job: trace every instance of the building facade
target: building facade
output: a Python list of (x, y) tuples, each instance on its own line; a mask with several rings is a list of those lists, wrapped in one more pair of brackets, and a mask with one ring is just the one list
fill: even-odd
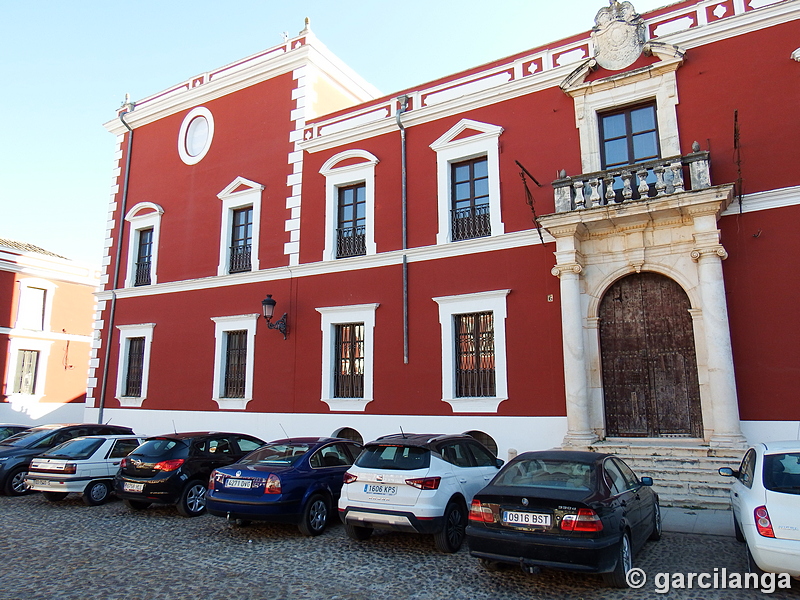
[(591, 31), (382, 98), (323, 47), (308, 28), (281, 45), (125, 107), (106, 127), (118, 137), (118, 169), (109, 212), (108, 249), (87, 402), (87, 418), (124, 423), (150, 434), (173, 429), (233, 429), (272, 438), (288, 435), (341, 435), (366, 440), (398, 431), (471, 432), (501, 455), (556, 446), (591, 447), (604, 440), (632, 439), (737, 449), (749, 439), (797, 438), (800, 433), (800, 403), (791, 399), (798, 372), (799, 286), (790, 274), (800, 260), (791, 218), (800, 215), (800, 189), (794, 145), (800, 126), (792, 114), (800, 91), (799, 0), (688, 0), (639, 16), (628, 1), (600, 9)]
[(0, 422), (32, 425), (48, 422), (81, 422), (84, 416), (86, 389), (85, 385), (93, 339), (93, 319), (99, 275), (95, 267), (75, 262), (33, 245), (0, 238), (0, 371), (3, 375), (2, 395), (0, 399)]

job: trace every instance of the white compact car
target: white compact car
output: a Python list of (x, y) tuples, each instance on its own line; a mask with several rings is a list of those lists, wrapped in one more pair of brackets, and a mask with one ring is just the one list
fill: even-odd
[(731, 490), (731, 500), (736, 538), (747, 545), (748, 563), (751, 572), (787, 573), (796, 578), (800, 578), (800, 477), (800, 441), (781, 441), (756, 444), (746, 452), (738, 469), (724, 468), (718, 469), (721, 475), (735, 478)]
[(59, 501), (64, 499), (68, 493), (81, 493), (85, 504), (92, 506), (104, 503), (111, 493), (113, 479), (116, 474), (122, 459), (144, 442), (144, 438), (132, 435), (95, 435), (75, 438), (61, 444), (32, 460), (25, 482), (30, 490), (41, 492), (48, 501)]
[(374, 528), (433, 534), (438, 550), (452, 554), (459, 549), (464, 539), (469, 506), (475, 494), (488, 484), (503, 463), (472, 437), (464, 435), (398, 434), (381, 437), (366, 445), (358, 458), (345, 474), (339, 504), (339, 512), (347, 534), (351, 539), (364, 540), (371, 536)]

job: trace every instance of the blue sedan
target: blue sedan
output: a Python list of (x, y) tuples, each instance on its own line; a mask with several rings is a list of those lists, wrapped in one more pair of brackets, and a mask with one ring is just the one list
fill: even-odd
[(344, 474), (360, 453), (362, 447), (353, 441), (339, 438), (291, 438), (272, 442), (250, 453), (238, 462), (211, 472), (206, 499), (207, 512), (243, 524), (254, 520), (296, 523), (303, 535), (316, 536), (323, 532), (330, 519), (341, 492)]

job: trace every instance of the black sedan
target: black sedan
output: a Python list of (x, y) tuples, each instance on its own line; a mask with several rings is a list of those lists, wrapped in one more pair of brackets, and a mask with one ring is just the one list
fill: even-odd
[(520, 566), (532, 574), (543, 568), (602, 574), (607, 583), (616, 587), (627, 587), (626, 574), (632, 567), (632, 558), (648, 539), (657, 540), (661, 535), (661, 518), (657, 495), (651, 488), (653, 482), (649, 476), (640, 478), (618, 457), (601, 453), (554, 450), (524, 453), (509, 462), (472, 500), (466, 536), (471, 555), (479, 558), (487, 569), (494, 570), (504, 563)]

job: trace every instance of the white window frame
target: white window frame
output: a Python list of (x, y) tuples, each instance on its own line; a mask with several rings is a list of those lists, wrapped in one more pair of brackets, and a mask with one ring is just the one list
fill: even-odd
[[(452, 164), (483, 156), (487, 158), (491, 236), (495, 237), (504, 234), (504, 225), (501, 212), (499, 155), (499, 138), (503, 131), (502, 127), (467, 119), (463, 119), (429, 146), (437, 154), (437, 176), (438, 222), (437, 244), (444, 244), (452, 242), (451, 221), (451, 211), (452, 205), (451, 194)], [(475, 131), (476, 133), (467, 137), (458, 137), (465, 131)]]
[[(149, 377), (151, 348), (155, 323), (141, 323), (143, 324), (120, 325), (116, 326), (119, 332), (119, 354), (117, 372), (116, 392), (115, 397), (120, 403), (120, 407), (141, 407), (147, 397)], [(126, 387), (126, 378), (128, 367), (129, 349), (129, 338), (145, 337), (142, 373), (141, 395), (136, 397), (124, 395)]]
[[(185, 117), (180, 127), (178, 138), (178, 152), (181, 159), (185, 164), (190, 166), (199, 163), (205, 156), (209, 150), (213, 139), (215, 127), (212, 113), (205, 107), (196, 107), (189, 112)], [(207, 121), (209, 129), (208, 134), (203, 150), (195, 156), (190, 155), (186, 149), (186, 138), (189, 126), (194, 119), (199, 116), (205, 117)]]
[[(339, 188), (365, 183), (365, 206), (366, 228), (365, 235), (366, 255), (373, 255), (377, 253), (374, 222), (375, 212), (375, 166), (380, 160), (368, 151), (353, 149), (336, 154), (325, 162), (319, 172), (326, 178), (325, 246), (322, 260), (337, 260), (336, 251), (336, 232), (338, 225), (338, 214)], [(339, 167), (335, 166), (339, 163), (350, 159), (362, 159), (362, 162)]]
[(152, 228), (153, 232), (152, 248), (150, 272), (150, 285), (157, 284), (157, 274), (158, 254), (161, 220), (164, 210), (160, 205), (150, 202), (143, 202), (137, 204), (127, 212), (125, 220), (130, 223), (127, 258), (127, 265), (125, 281), (125, 287), (134, 287), (139, 243), (139, 232)]
[[(50, 331), (53, 301), (57, 285), (50, 281), (38, 278), (25, 278), (19, 280), (19, 296), (15, 324), (15, 329), (30, 331)], [(34, 328), (28, 327), (31, 311), (31, 303), (33, 300), (31, 289), (41, 289), (45, 290), (44, 301), (42, 308), (43, 314), (40, 328), (38, 325), (39, 321), (37, 317), (37, 327)]]
[[(255, 313), (241, 315), (214, 317), (210, 318), (215, 324), (215, 345), (212, 398), (221, 410), (244, 410), (253, 397), (253, 382), (256, 327), (260, 314)], [(247, 344), (245, 394), (244, 398), (229, 398), (223, 397), (224, 389), (226, 346), (227, 337), (225, 332), (247, 330)]]
[[(53, 341), (37, 339), (15, 338), (10, 338), (8, 346), (8, 362), (5, 381), (6, 389), (4, 390), (9, 402), (13, 404), (19, 402), (26, 404), (38, 402), (43, 398), (46, 392), (47, 369), (49, 356)], [(39, 352), (37, 359), (37, 371), (33, 394), (13, 393), (13, 385), (19, 358), (19, 351), (30, 350)]]
[(217, 196), (222, 202), (219, 262), (217, 274), (221, 276), (229, 275), (230, 257), (230, 249), (234, 211), (252, 206), (253, 214), (251, 258), (251, 272), (259, 271), (259, 251), (262, 197), (265, 186), (241, 177), (238, 177), (221, 192)]
[(582, 169), (585, 174), (602, 170), (600, 141), (599, 114), (618, 108), (650, 101), (655, 101), (660, 151), (662, 158), (681, 155), (676, 106), (679, 102), (677, 90), (676, 69), (681, 65), (678, 60), (654, 65), (655, 71), (646, 78), (634, 71), (629, 77), (621, 76), (611, 84), (603, 81), (586, 83), (566, 90), (574, 99), (576, 122), (580, 137)]
[[(438, 304), (441, 329), (442, 371), (442, 401), (451, 405), (453, 412), (460, 413), (497, 413), (500, 403), (508, 398), (506, 342), (506, 319), (507, 313), (506, 296), (510, 293), (509, 289), (432, 298)], [(495, 384), (496, 395), (492, 397), (456, 397), (455, 352), (455, 338), (454, 315), (470, 313), (492, 312), (494, 324)]]
[[(326, 403), (331, 411), (363, 412), (367, 404), (373, 400), (373, 386), (374, 338), (375, 316), (379, 303), (368, 304), (315, 308), (321, 315), (322, 345), (322, 381), (321, 400)], [(364, 398), (333, 398), (334, 390), (335, 325), (348, 323), (364, 323)]]

